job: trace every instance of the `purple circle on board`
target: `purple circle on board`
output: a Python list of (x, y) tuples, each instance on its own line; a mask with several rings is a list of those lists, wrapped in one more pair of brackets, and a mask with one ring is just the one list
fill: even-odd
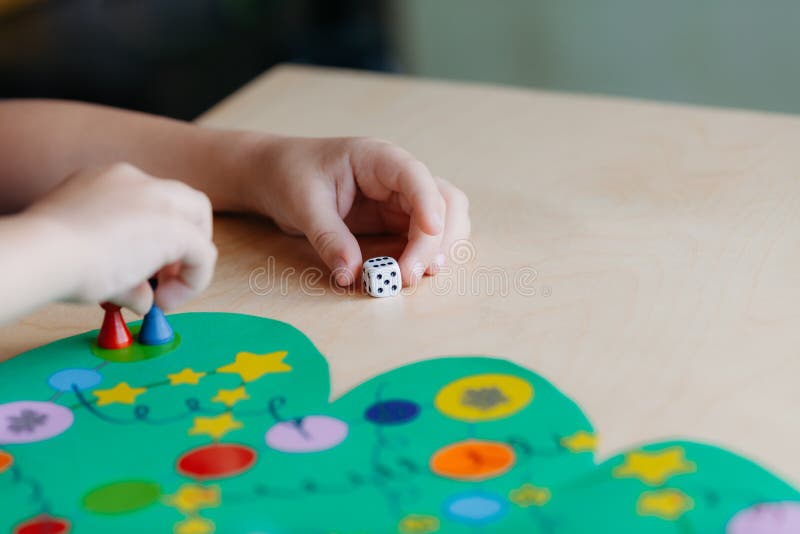
[(72, 411), (65, 407), (51, 402), (31, 401), (17, 401), (8, 403), (0, 404), (0, 444), (32, 443), (49, 439), (64, 432), (72, 425), (74, 418)]
[(800, 532), (800, 502), (786, 501), (780, 502), (758, 504), (740, 511), (731, 518), (726, 527), (725, 534), (794, 534)]
[(335, 418), (327, 416), (314, 415), (295, 420), (276, 423), (266, 432), (265, 439), (268, 446), (279, 451), (293, 453), (301, 453), (316, 452), (330, 449), (340, 444), (346, 437), (348, 433), (348, 426), (345, 422)]

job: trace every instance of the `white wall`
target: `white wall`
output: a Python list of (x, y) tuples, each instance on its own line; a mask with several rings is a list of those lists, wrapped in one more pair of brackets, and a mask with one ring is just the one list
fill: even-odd
[(595, 92), (726, 106), (746, 107), (800, 113), (800, 0), (393, 0), (395, 44), (403, 70), (424, 76), (485, 81), (576, 91)]

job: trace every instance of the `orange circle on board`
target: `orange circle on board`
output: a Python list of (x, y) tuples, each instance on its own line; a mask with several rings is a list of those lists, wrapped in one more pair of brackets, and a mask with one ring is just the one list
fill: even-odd
[(481, 481), (501, 475), (511, 469), (516, 460), (515, 454), (512, 448), (507, 444), (498, 442), (478, 440), (467, 440), (443, 447), (434, 453), (429, 463), (432, 472), (442, 477), (467, 481)]
[(13, 457), (8, 453), (4, 451), (0, 451), (0, 473), (2, 473), (8, 469), (13, 463)]

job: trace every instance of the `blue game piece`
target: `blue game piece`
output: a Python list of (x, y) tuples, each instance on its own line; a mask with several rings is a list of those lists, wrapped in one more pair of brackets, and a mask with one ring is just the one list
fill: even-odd
[(139, 342), (144, 345), (161, 345), (169, 342), (174, 339), (174, 334), (172, 328), (168, 323), (164, 313), (159, 307), (154, 304), (148, 313), (144, 316), (139, 333)]
[[(169, 342), (174, 339), (174, 332), (169, 324), (163, 311), (154, 303), (148, 313), (144, 316), (139, 333), (139, 342), (144, 345), (161, 345)], [(151, 278), (150, 284), (155, 291), (156, 285), (156, 280)]]

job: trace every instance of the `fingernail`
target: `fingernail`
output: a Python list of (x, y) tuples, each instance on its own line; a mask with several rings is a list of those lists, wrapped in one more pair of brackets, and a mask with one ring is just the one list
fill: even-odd
[(437, 272), (441, 270), (446, 264), (446, 258), (444, 254), (440, 253), (434, 258), (433, 263), (433, 270)]
[(413, 283), (417, 281), (423, 276), (425, 270), (425, 266), (420, 262), (415, 262), (411, 275)]
[(334, 265), (333, 273), (337, 284), (341, 286), (347, 286), (351, 284), (351, 276), (346, 264), (343, 260), (337, 260)]

